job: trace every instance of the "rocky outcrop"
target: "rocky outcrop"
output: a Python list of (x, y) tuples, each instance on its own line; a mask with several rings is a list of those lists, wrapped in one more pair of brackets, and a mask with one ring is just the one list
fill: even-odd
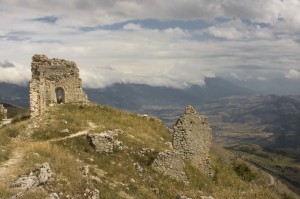
[(183, 115), (178, 119), (173, 128), (173, 143), (172, 141), (173, 150), (159, 153), (157, 157), (154, 161), (152, 165), (155, 169), (181, 181), (187, 181), (187, 177), (184, 171), (185, 161), (191, 162), (191, 164), (210, 176), (214, 176), (214, 172), (212, 168), (210, 163), (209, 152), (211, 144), (212, 136), (212, 131), (207, 119), (203, 116), (199, 115), (192, 106), (187, 106)]
[(87, 140), (93, 147), (97, 152), (104, 153), (113, 153), (114, 150), (119, 149), (123, 149), (123, 143), (113, 138), (123, 132), (124, 131), (117, 129), (114, 130), (108, 130), (99, 134), (95, 133), (91, 133), (87, 135)]
[(36, 168), (27, 175), (24, 175), (18, 178), (12, 185), (13, 187), (22, 189), (26, 190), (33, 189), (39, 186), (46, 184), (51, 178), (52, 172), (48, 163), (46, 162), (41, 165), (37, 165)]

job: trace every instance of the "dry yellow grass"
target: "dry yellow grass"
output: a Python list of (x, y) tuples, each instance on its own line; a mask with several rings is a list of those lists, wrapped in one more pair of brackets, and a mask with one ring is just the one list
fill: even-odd
[[(252, 198), (261, 199), (270, 198), (279, 199), (280, 195), (270, 187), (266, 187), (266, 180), (260, 179), (264, 177), (258, 173), (252, 183), (242, 180), (235, 172), (231, 163), (225, 161), (216, 154), (211, 155), (213, 167), (217, 173), (214, 178), (208, 177), (186, 162), (186, 172), (190, 184), (179, 182), (152, 169), (151, 164), (157, 153), (170, 147), (165, 143), (171, 140), (171, 135), (165, 125), (160, 121), (154, 118), (140, 116), (136, 114), (117, 110), (104, 106), (99, 106), (93, 105), (59, 105), (46, 115), (43, 123), (37, 128), (32, 136), (34, 140), (24, 147), (25, 155), (21, 163), (21, 170), (18, 170), (18, 174), (23, 174), (28, 172), (37, 164), (48, 162), (55, 175), (53, 177), (54, 181), (50, 182), (47, 186), (56, 191), (77, 198), (83, 198), (83, 194), (86, 189), (100, 189), (101, 198), (122, 198), (126, 197), (164, 199), (174, 198), (178, 194), (186, 195), (193, 198), (199, 198), (203, 195), (209, 195), (219, 199), (248, 199)], [(125, 133), (117, 136), (128, 148), (124, 150), (116, 150), (113, 154), (97, 153), (87, 142), (85, 136), (81, 136), (49, 143), (49, 139), (61, 137), (89, 128), (88, 122), (94, 123), (97, 127), (93, 129), (93, 133), (100, 133), (109, 129), (122, 129)], [(100, 178), (102, 183), (89, 181), (81, 172), (81, 167), (86, 165), (90, 166), (90, 174)], [(141, 147), (154, 148), (154, 151), (144, 156), (139, 155), (138, 152)], [(28, 193), (27, 198), (43, 198), (44, 192)], [(144, 169), (143, 175), (139, 175), (133, 164), (138, 162)], [(0, 195), (11, 195), (10, 190), (4, 187), (0, 187)], [(160, 193), (156, 194), (151, 190), (158, 187)], [(60, 133), (64, 129), (70, 129), (68, 134)]]

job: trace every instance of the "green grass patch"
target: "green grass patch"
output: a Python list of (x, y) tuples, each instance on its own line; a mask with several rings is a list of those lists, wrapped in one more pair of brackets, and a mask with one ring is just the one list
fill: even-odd
[(253, 180), (254, 180), (255, 176), (255, 174), (251, 169), (246, 163), (234, 163), (233, 166), (233, 168), (237, 175), (241, 177), (244, 181), (248, 181), (249, 182)]
[(14, 123), (12, 124), (24, 121), (30, 119), (30, 115), (28, 111), (15, 115), (12, 119), (12, 123)]
[(14, 138), (18, 136), (22, 130), (26, 127), (27, 123), (27, 121), (23, 121), (13, 125), (7, 125), (1, 128), (0, 129), (0, 138), (1, 136), (0, 143), (0, 162), (2, 162), (8, 160), (12, 150), (11, 142), (12, 138)]
[[(164, 123), (155, 118), (147, 117), (143, 117), (133, 113), (117, 110), (110, 107), (91, 104), (86, 105), (72, 104), (66, 104), (55, 107), (53, 111), (47, 113), (48, 115), (39, 128), (34, 131), (32, 138), (38, 140), (45, 140), (62, 137), (90, 128), (88, 124), (90, 121), (98, 127), (92, 130), (94, 132), (99, 133), (106, 130), (119, 129), (123, 130), (127, 134), (135, 137), (135, 142), (132, 142), (132, 147), (134, 147), (137, 140), (144, 144), (150, 148), (160, 149), (160, 150), (169, 148), (161, 144), (162, 140), (167, 141), (171, 141), (171, 135)], [(68, 129), (70, 133), (61, 133), (63, 129)]]
[(5, 187), (2, 185), (0, 185), (0, 199), (6, 199), (11, 198), (14, 194), (14, 192), (10, 190), (6, 187)]
[(186, 161), (185, 172), (192, 187), (197, 190), (203, 191), (207, 193), (212, 193), (214, 184), (213, 183), (213, 179), (207, 175), (203, 173), (197, 168), (194, 167), (191, 163), (187, 162)]
[(26, 191), (22, 197), (22, 199), (37, 199), (48, 198), (48, 194), (44, 191), (40, 190), (33, 190), (31, 191)]
[(33, 168), (35, 164), (41, 164), (45, 162), (48, 162), (52, 171), (55, 173), (55, 181), (52, 182), (47, 186), (55, 190), (62, 192), (66, 195), (70, 195), (76, 198), (84, 197), (78, 193), (84, 193), (86, 188), (90, 188), (86, 181), (81, 173), (77, 163), (76, 162), (76, 157), (68, 150), (64, 148), (59, 146), (46, 143), (35, 143), (25, 151), (27, 155), (24, 159), (21, 166), (23, 171), (23, 173)]

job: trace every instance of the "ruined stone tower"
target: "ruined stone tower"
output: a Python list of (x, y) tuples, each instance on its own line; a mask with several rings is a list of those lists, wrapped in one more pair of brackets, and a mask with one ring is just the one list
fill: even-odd
[(157, 157), (152, 164), (155, 169), (178, 180), (187, 181), (187, 177), (184, 170), (186, 161), (188, 162), (201, 171), (212, 177), (214, 175), (214, 171), (211, 165), (209, 154), (211, 144), (212, 136), (212, 130), (208, 122), (207, 118), (197, 113), (192, 106), (187, 106), (184, 113), (177, 121), (174, 126), (173, 131), (173, 135), (172, 150), (167, 151), (159, 153)]
[(74, 62), (56, 58), (50, 59), (44, 55), (34, 55), (32, 58), (31, 70), (32, 72), (32, 78), (30, 82), (30, 111), (31, 117), (35, 117), (42, 114), (46, 111), (47, 107), (47, 103), (79, 103), (88, 102), (86, 94), (82, 91), (82, 82), (79, 76), (79, 70)]

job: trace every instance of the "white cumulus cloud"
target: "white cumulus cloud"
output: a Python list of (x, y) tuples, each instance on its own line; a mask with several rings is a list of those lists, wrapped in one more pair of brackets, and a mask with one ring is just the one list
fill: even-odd
[[(300, 59), (300, 4), (298, 0), (270, 0), (266, 1), (256, 0), (245, 0), (241, 1), (233, 0), (134, 0), (130, 1), (116, 0), (67, 0), (63, 1), (55, 0), (44, 1), (0, 0), (0, 61), (5, 67), (0, 67), (0, 81), (23, 83), (30, 80), (30, 67), (31, 57), (37, 53), (45, 54), (50, 58), (56, 57), (75, 61), (80, 69), (84, 84), (91, 87), (102, 87), (119, 82), (144, 83), (154, 85), (160, 85), (180, 88), (190, 84), (203, 85), (203, 78), (217, 75), (229, 75), (245, 78), (253, 78), (262, 77), (267, 79), (277, 75), (286, 74), (286, 78), (297, 78)], [(15, 68), (10, 65), (5, 60), (14, 64)], [(292, 70), (287, 66), (295, 66)]]
[(285, 77), (289, 79), (300, 79), (300, 72), (297, 70), (291, 69), (286, 73)]

